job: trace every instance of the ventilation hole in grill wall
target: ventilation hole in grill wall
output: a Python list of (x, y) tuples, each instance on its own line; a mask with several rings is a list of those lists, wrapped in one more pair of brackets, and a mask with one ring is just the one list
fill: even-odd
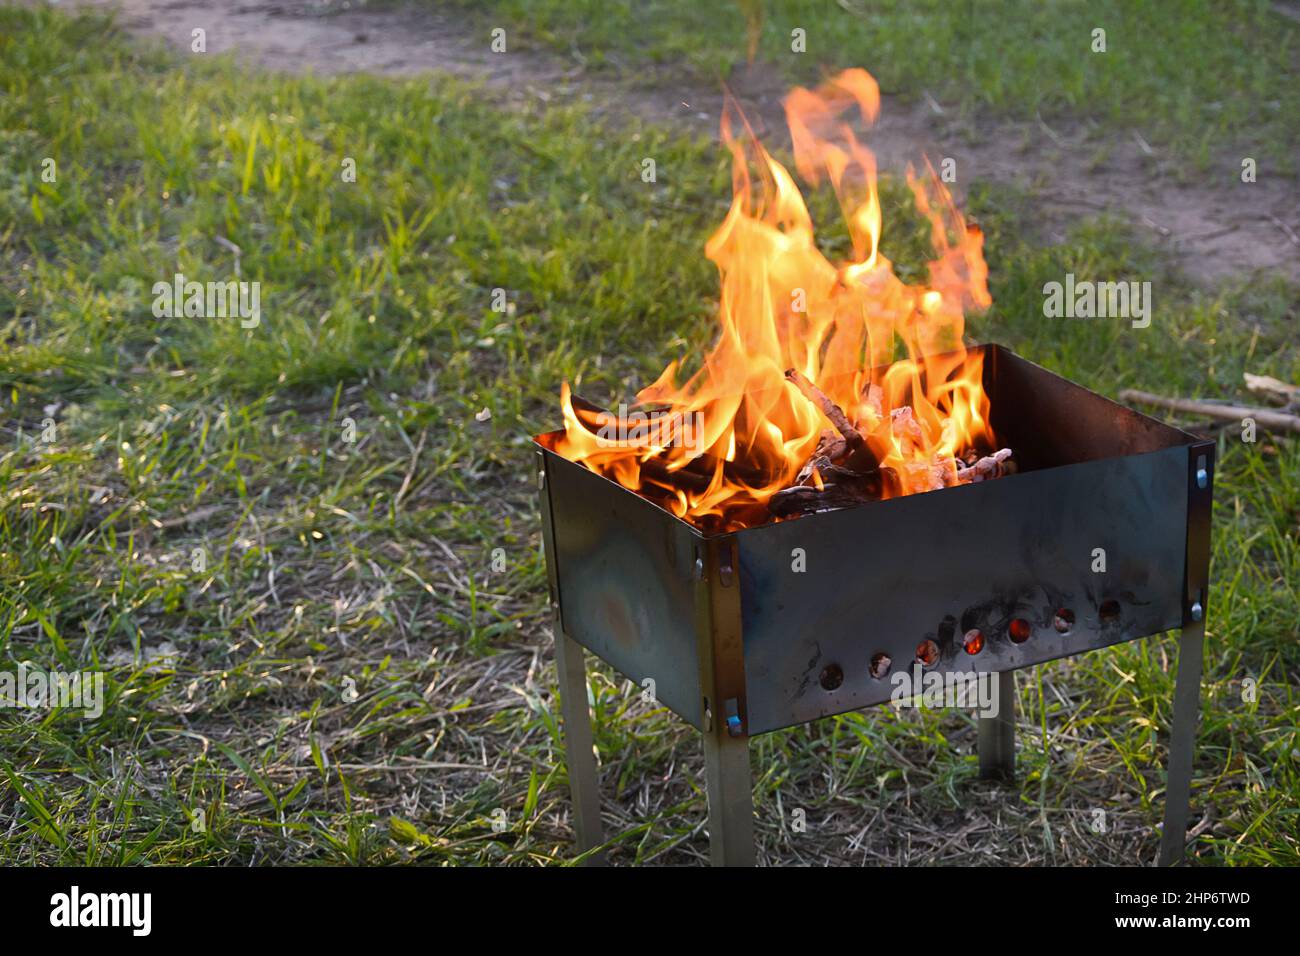
[(842, 685), (843, 679), (843, 672), (841, 666), (833, 663), (826, 666), (822, 671), (820, 677), (820, 684), (822, 688), (828, 691), (833, 691)]
[(916, 660), (925, 666), (931, 666), (938, 662), (940, 655), (938, 645), (932, 640), (927, 639), (918, 644), (916, 652)]
[(1103, 602), (1099, 608), (1099, 614), (1102, 624), (1114, 624), (1119, 619), (1121, 610), (1118, 601), (1111, 599)]
[(1075, 616), (1073, 611), (1067, 608), (1061, 608), (1056, 611), (1053, 622), (1054, 627), (1056, 631), (1062, 634), (1066, 634), (1070, 632), (1075, 622)]
[(983, 648), (985, 640), (982, 632), (977, 628), (973, 628), (966, 631), (963, 637), (963, 646), (967, 654), (973, 655), (978, 654)]
[(878, 652), (871, 657), (870, 668), (870, 673), (873, 678), (880, 679), (886, 676), (891, 668), (892, 662), (890, 657), (882, 652)]
[(1008, 630), (1009, 637), (1012, 642), (1018, 644), (1023, 643), (1031, 636), (1032, 630), (1031, 626), (1028, 621), (1022, 618), (1013, 618), (1010, 622)]

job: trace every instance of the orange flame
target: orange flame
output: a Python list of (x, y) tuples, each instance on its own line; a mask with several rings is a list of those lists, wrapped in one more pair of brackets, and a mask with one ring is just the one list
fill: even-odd
[[(703, 429), (688, 442), (673, 441), (668, 428), (626, 441), (596, 438), (594, 410), (576, 409), (567, 383), (560, 393), (566, 433), (556, 442), (555, 451), (659, 502), (676, 515), (708, 530), (732, 530), (767, 521), (766, 501), (792, 483), (831, 423), (784, 375), (793, 368), (815, 383), (853, 420), (882, 465), (895, 473), (886, 494), (912, 494), (958, 483), (956, 456), (977, 446), (994, 447), (979, 355), (963, 348), (964, 310), (990, 305), (981, 231), (967, 225), (933, 171), (907, 177), (919, 211), (930, 221), (933, 252), (926, 285), (903, 283), (879, 249), (882, 226), (874, 157), (842, 117), (854, 107), (870, 123), (879, 115), (878, 84), (866, 71), (852, 68), (812, 91), (796, 87), (784, 101), (799, 176), (814, 187), (827, 178), (836, 193), (852, 239), (853, 260), (835, 265), (818, 250), (808, 210), (790, 172), (763, 149), (747, 126), (741, 138), (732, 134), (730, 115), (723, 115), (722, 136), (733, 157), (733, 200), (725, 220), (705, 248), (721, 275), (719, 337), (698, 372), (678, 386), (676, 361), (638, 395), (638, 408), (654, 407), (677, 422), (701, 421)], [(892, 363), (900, 341), (907, 358)]]

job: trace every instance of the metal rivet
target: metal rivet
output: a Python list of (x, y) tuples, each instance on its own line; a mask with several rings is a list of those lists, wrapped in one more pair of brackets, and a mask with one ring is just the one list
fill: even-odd
[(1193, 603), (1190, 609), (1190, 615), (1193, 621), (1199, 622), (1203, 616), (1203, 608), (1200, 602), (1198, 601)]
[(1208, 484), (1208, 471), (1204, 468), (1198, 468), (1196, 475), (1196, 479), (1198, 488), (1203, 489), (1207, 488)]
[(728, 734), (733, 737), (739, 737), (743, 735), (743, 727), (742, 720), (739, 714), (739, 700), (735, 698), (729, 698), (724, 702), (725, 724)]
[(703, 557), (697, 556), (695, 563), (695, 572), (697, 580), (705, 580), (705, 565)]
[(538, 485), (539, 489), (544, 489), (545, 487), (546, 472), (542, 470), (538, 472)]
[(718, 559), (718, 564), (719, 580), (724, 587), (731, 587), (733, 576), (733, 550), (731, 544), (726, 544), (719, 550)]

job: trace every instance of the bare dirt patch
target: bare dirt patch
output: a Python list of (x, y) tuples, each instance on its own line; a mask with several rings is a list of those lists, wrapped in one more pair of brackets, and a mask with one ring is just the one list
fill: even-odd
[[(1084, 123), (1071, 130), (1054, 129), (1043, 123), (969, 122), (934, 102), (911, 105), (887, 98), (869, 140), (884, 170), (900, 171), (920, 154), (956, 159), (959, 184), (983, 179), (1025, 186), (1041, 204), (1043, 235), (1050, 240), (1061, 237), (1072, 222), (1106, 211), (1144, 228), (1195, 280), (1210, 283), (1263, 270), (1300, 280), (1300, 194), (1296, 181), (1260, 167), (1256, 183), (1241, 182), (1239, 157), (1224, 157), (1205, 178), (1189, 186), (1174, 175), (1174, 161), (1129, 132), (1112, 132)], [(594, 75), (553, 56), (534, 51), (490, 52), (488, 33), (454, 12), (410, 6), (380, 9), (347, 8), (337, 1), (261, 2), (170, 0), (80, 0), (83, 6), (118, 8), (123, 24), (134, 33), (159, 37), (188, 52), (194, 27), (205, 28), (208, 53), (230, 52), (271, 69), (327, 74), (361, 72), (407, 76), (436, 71), (482, 82), (503, 100), (544, 105), (582, 99), (599, 114), (632, 114), (652, 121), (677, 123), (705, 134), (715, 132), (722, 93), (658, 75), (652, 88), (634, 87), (604, 74)], [(732, 89), (763, 130), (780, 131), (780, 101), (786, 86), (773, 72), (759, 66), (740, 71), (731, 79)]]

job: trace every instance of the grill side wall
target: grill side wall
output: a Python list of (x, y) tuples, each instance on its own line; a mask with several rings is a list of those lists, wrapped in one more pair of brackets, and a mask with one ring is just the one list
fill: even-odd
[(643, 498), (544, 448), (547, 542), (555, 542), (546, 557), (557, 588), (561, 623), (568, 635), (638, 684), (651, 677), (657, 700), (697, 728), (703, 729), (703, 705), (696, 640), (696, 591), (693, 573), (700, 538), (692, 530)]
[[(743, 531), (738, 534), (749, 733), (760, 733), (890, 700), (893, 674), (910, 667), (920, 641), (935, 640), (941, 652), (936, 671), (1005, 671), (1180, 627), (1187, 526), (1187, 448), (1175, 447), (1160, 451), (1043, 470)], [(979, 655), (966, 655), (960, 639), (970, 625), (983, 630), (986, 645)], [(818, 674), (831, 662), (840, 666), (844, 682), (832, 692), (821, 688)], [(1023, 644), (1012, 644), (1006, 630), (1016, 616), (1029, 621), (1033, 633)], [(881, 651), (893, 660), (892, 672), (881, 680), (870, 676), (870, 659)], [(1072, 610), (1076, 621), (1068, 634), (1058, 633), (1052, 623), (1059, 607)], [(1099, 609), (1109, 599), (1119, 603), (1119, 619), (1103, 623)], [(796, 548), (803, 548), (806, 571), (792, 571)], [(1093, 571), (1097, 548), (1105, 551), (1106, 572)]]

